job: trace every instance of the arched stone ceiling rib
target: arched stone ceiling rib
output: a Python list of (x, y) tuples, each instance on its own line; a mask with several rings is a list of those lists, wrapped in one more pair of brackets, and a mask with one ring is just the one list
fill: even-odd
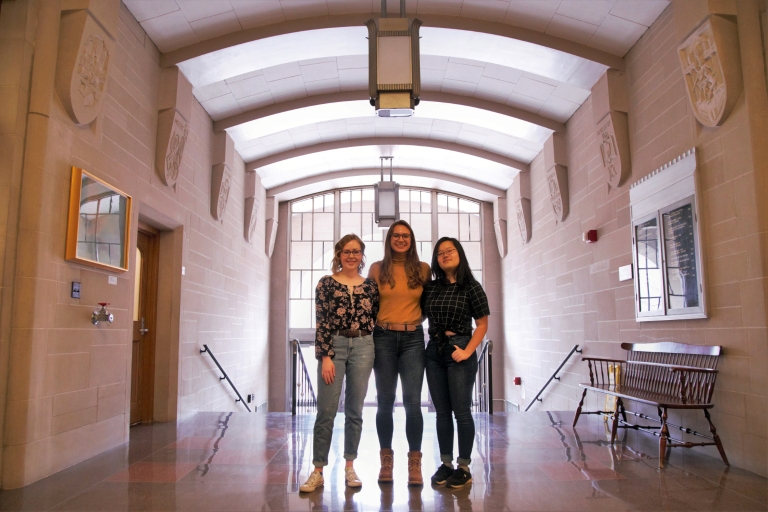
[(252, 171), (286, 160), (311, 154), (332, 150), (365, 146), (411, 146), (426, 147), (451, 151), (473, 156), (503, 165), (519, 171), (528, 171), (530, 167), (527, 163), (500, 155), (483, 149), (447, 141), (404, 137), (368, 137), (362, 138), (338, 140), (300, 147), (281, 152), (247, 163), (245, 168)]
[[(364, 22), (373, 16), (369, 13), (359, 13), (297, 19), (260, 27), (237, 31), (187, 46), (161, 55), (160, 63), (162, 67), (169, 67), (191, 59), (246, 43), (272, 37), (310, 30), (350, 27), (362, 27)], [(424, 22), (424, 27), (434, 27), (468, 31), (505, 37), (562, 52), (615, 69), (624, 70), (624, 58), (578, 43), (540, 32), (505, 24), (469, 18), (425, 13), (421, 14), (408, 13), (408, 17), (417, 17)]]
[[(214, 131), (222, 131), (248, 122), (284, 112), (318, 105), (358, 100), (367, 100), (367, 91), (345, 91), (342, 92), (310, 96), (274, 104), (255, 109), (214, 122)], [(472, 107), (508, 116), (540, 126), (556, 132), (565, 132), (565, 125), (541, 115), (517, 108), (478, 98), (436, 91), (423, 91), (421, 95), (422, 100), (453, 104)]]
[[(363, 184), (370, 185), (380, 174), (380, 168), (366, 168), (360, 169), (334, 171), (302, 178), (279, 185), (267, 190), (267, 196), (274, 196), (281, 200), (292, 200), (305, 195), (316, 193), (329, 188), (337, 188), (337, 184), (344, 186), (357, 186)], [(439, 185), (441, 189), (451, 192), (456, 192), (485, 200), (491, 200), (496, 197), (505, 197), (506, 190), (499, 188), (467, 178), (441, 172), (421, 169), (397, 168), (394, 175), (395, 181), (405, 186), (425, 186), (432, 188), (428, 183), (418, 183), (428, 179)]]

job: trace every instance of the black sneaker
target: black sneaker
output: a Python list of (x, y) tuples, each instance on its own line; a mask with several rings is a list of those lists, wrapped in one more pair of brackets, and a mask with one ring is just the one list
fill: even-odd
[(431, 478), (431, 482), (436, 485), (441, 485), (445, 484), (447, 479), (452, 475), (454, 471), (451, 467), (441, 464), (439, 468)]
[(469, 472), (461, 468), (457, 468), (447, 480), (445, 484), (447, 488), (451, 488), (456, 489), (461, 488), (472, 481), (472, 476)]

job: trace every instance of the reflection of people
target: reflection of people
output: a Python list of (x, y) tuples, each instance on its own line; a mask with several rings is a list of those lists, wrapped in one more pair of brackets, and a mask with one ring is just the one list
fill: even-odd
[(300, 488), (300, 492), (311, 492), (324, 484), (323, 467), (327, 465), (334, 421), (338, 407), (343, 381), (346, 376), (344, 455), (346, 460), (345, 475), (346, 485), (350, 487), (361, 487), (362, 483), (354, 471), (353, 462), (356, 458), (362, 427), (362, 409), (374, 360), (374, 351), (372, 331), (378, 308), (378, 285), (373, 281), (362, 277), (360, 273), (364, 266), (364, 253), (365, 245), (354, 233), (345, 236), (335, 244), (332, 266), (333, 275), (321, 278), (317, 285), (315, 298), (316, 310), (316, 329), (315, 352), (318, 361), (318, 390), (317, 415), (314, 426), (313, 459), (314, 471)]
[(429, 278), (429, 266), (419, 261), (413, 231), (406, 221), (397, 221), (389, 229), (385, 240), (383, 260), (372, 265), (368, 276), (378, 282), (381, 304), (374, 332), (375, 350), (376, 354), (374, 368), (376, 382), (378, 407), (376, 417), (376, 424), (380, 447), (381, 468), (379, 475), (379, 482), (393, 482), (393, 410), (396, 393), (398, 374), (401, 381), (403, 402), (406, 415), (406, 437), (409, 445), (408, 462), (408, 485), (423, 485), (421, 466), (421, 447), (423, 431), (423, 418), (421, 408), (421, 395), (424, 377), (425, 351), (420, 300), (424, 284)]
[[(490, 312), (485, 291), (472, 274), (463, 249), (459, 241), (453, 238), (443, 237), (436, 244), (432, 261), (433, 281), (426, 284), (422, 299), (423, 310), (429, 322), (429, 342), (426, 352), (426, 374), (431, 397), (436, 411), (436, 425), (441, 464), (432, 478), (432, 483), (452, 488), (461, 488), (473, 480), (469, 468), (475, 433), (475, 426), (471, 411), (472, 390), (476, 377), (478, 366), (476, 350), (487, 331)], [(454, 470), (453, 463), (454, 429), (452, 413), (456, 421), (459, 454), (457, 459), (458, 467)], [(472, 333), (472, 318), (476, 324), (476, 330)]]

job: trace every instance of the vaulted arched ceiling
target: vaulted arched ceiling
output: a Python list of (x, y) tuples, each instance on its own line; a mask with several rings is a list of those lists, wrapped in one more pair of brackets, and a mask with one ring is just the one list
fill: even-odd
[[(162, 53), (161, 66), (178, 65), (193, 85), (193, 93), (214, 121), (214, 130), (227, 129), (243, 159), (259, 172), (267, 189), (278, 187), (282, 195), (294, 185), (302, 189), (327, 185), (357, 169), (367, 177), (381, 155), (394, 155), (396, 172), (417, 181), (432, 180), (443, 172), (448, 187), (477, 183), (477, 193), (506, 189), (516, 173), (536, 157), (549, 133), (564, 130), (564, 124), (589, 96), (591, 87), (607, 68), (623, 69), (623, 56), (669, 3), (665, 0), (406, 0), (407, 16), (421, 18), (421, 53), (422, 101), (413, 117), (405, 119), (376, 118), (367, 100), (368, 68), (365, 20), (380, 16), (381, 0), (218, 0), (210, 3), (193, 0), (124, 0), (125, 4)], [(398, 15), (399, 1), (388, 1), (389, 16)]]

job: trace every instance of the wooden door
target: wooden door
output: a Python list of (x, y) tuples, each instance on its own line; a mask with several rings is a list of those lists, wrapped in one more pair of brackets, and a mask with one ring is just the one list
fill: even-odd
[(153, 416), (155, 335), (155, 319), (157, 288), (158, 249), (157, 232), (149, 226), (140, 225), (138, 233), (136, 256), (136, 275), (135, 280), (131, 382), (130, 425), (152, 422)]

